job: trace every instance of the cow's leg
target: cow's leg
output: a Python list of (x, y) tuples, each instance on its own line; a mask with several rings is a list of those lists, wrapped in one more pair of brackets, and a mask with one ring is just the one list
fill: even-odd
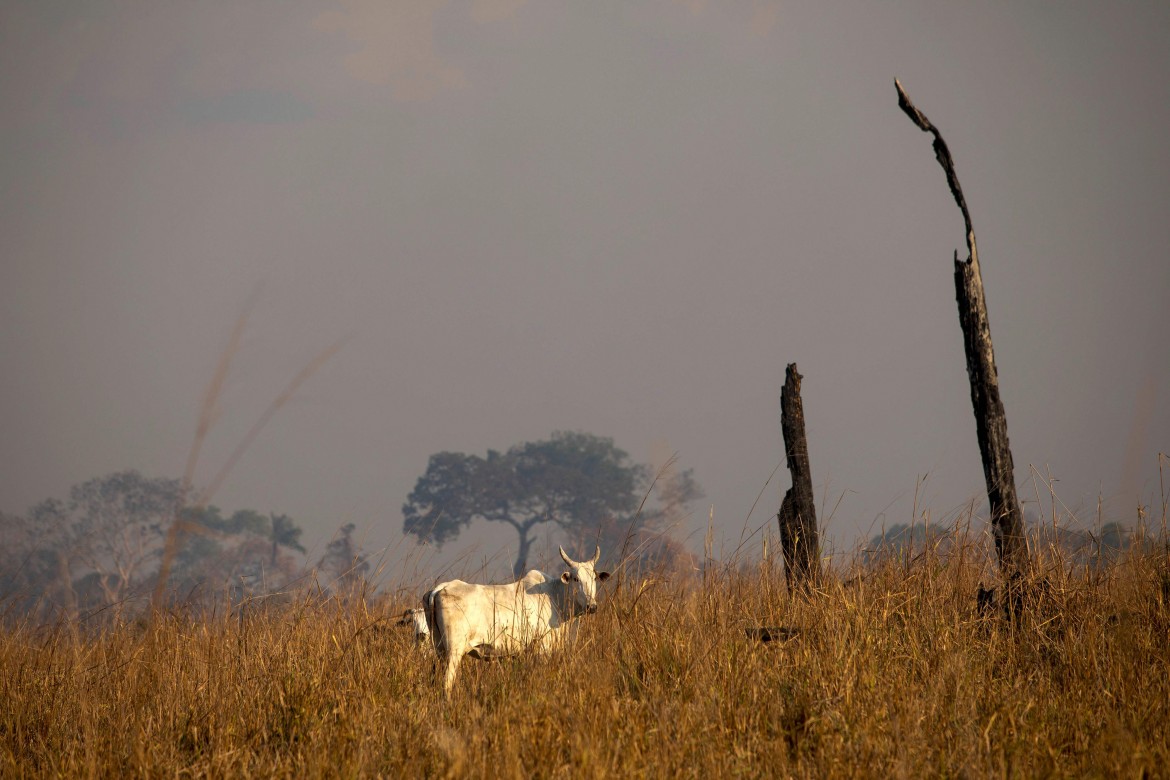
[(450, 647), (446, 660), (446, 668), (444, 688), (447, 699), (451, 698), (454, 684), (460, 663), (462, 659), (462, 654)]

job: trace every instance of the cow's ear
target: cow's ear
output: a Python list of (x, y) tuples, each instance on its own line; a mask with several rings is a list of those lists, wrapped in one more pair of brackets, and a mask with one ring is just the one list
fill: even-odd
[(607, 581), (610, 577), (610, 573), (607, 571), (597, 572), (597, 579), (602, 582)]
[(571, 576), (569, 572), (563, 572), (560, 578), (563, 583), (569, 583)]

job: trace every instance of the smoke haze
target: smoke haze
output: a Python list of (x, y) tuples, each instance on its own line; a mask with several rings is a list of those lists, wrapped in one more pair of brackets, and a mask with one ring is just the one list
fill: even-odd
[[(371, 549), (401, 540), (401, 505), (435, 451), (480, 453), (570, 429), (598, 434), (655, 467), (675, 450), (707, 492), (688, 532), (697, 551), (711, 504), (718, 531), (733, 541), (774, 514), (789, 479), (782, 468), (747, 515), (782, 456), (778, 399), (786, 363), (800, 365), (814, 479), (838, 549), (913, 515), (914, 499), (940, 523), (985, 498), (954, 297), (951, 254), (964, 245), (963, 225), (928, 141), (896, 107), (895, 75), (950, 143), (977, 233), (1003, 398), (1022, 497), (1034, 502), (1030, 465), (1090, 524), (1100, 495), (1109, 519), (1135, 521), (1137, 504), (1158, 502), (1158, 453), (1170, 449), (1167, 361), (1170, 285), (1164, 232), (1170, 193), (1170, 5), (840, 4), (653, 2), (444, 2), (65, 3), (11, 2), (0, 12), (0, 424), (0, 511), (19, 512), (92, 477), (131, 467), (153, 476), (181, 476), (201, 398), (238, 315), (256, 300), (195, 480), (207, 484), (257, 417), (311, 358), (342, 337), (346, 346), (305, 384), (237, 464), (213, 503), (287, 513), (304, 526), (311, 555), (348, 521)], [(444, 552), (493, 556), (516, 540), (482, 527)]]

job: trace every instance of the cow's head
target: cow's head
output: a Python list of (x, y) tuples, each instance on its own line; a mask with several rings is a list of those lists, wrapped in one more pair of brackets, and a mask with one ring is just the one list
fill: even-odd
[(578, 607), (582, 609), (587, 613), (595, 613), (597, 609), (597, 588), (599, 582), (603, 582), (610, 577), (610, 573), (605, 571), (597, 572), (594, 567), (600, 556), (600, 551), (599, 547), (591, 560), (583, 562), (573, 561), (561, 547), (559, 551), (562, 558), (571, 570), (561, 574), (561, 582), (566, 584), (570, 595)]
[(429, 628), (422, 608), (413, 608), (405, 611), (395, 624), (401, 626), (412, 626), (415, 637), (420, 640), (425, 639), (429, 633)]

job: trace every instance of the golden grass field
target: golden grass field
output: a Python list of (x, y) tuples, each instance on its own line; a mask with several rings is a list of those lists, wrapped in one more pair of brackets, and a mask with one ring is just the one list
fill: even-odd
[[(115, 621), (87, 635), (67, 626), (35, 627), (11, 619), (0, 637), (0, 777), (853, 777), (1170, 777), (1170, 549), (1162, 539), (1103, 568), (1050, 565), (1048, 593), (1012, 624), (999, 614), (979, 615), (973, 594), (991, 569), (983, 554), (932, 554), (871, 568), (847, 585), (832, 576), (811, 597), (789, 598), (780, 572), (764, 564), (739, 564), (679, 578), (627, 574), (609, 582), (598, 615), (587, 617), (573, 652), (490, 663), (465, 661), (451, 704), (443, 700), (429, 660), (414, 647), (407, 631), (392, 625), (408, 599), (340, 600), (305, 594), (278, 604), (272, 599), (198, 618), (176, 610), (152, 619)], [(775, 625), (794, 631), (792, 639), (764, 644), (746, 638), (744, 628)]]

